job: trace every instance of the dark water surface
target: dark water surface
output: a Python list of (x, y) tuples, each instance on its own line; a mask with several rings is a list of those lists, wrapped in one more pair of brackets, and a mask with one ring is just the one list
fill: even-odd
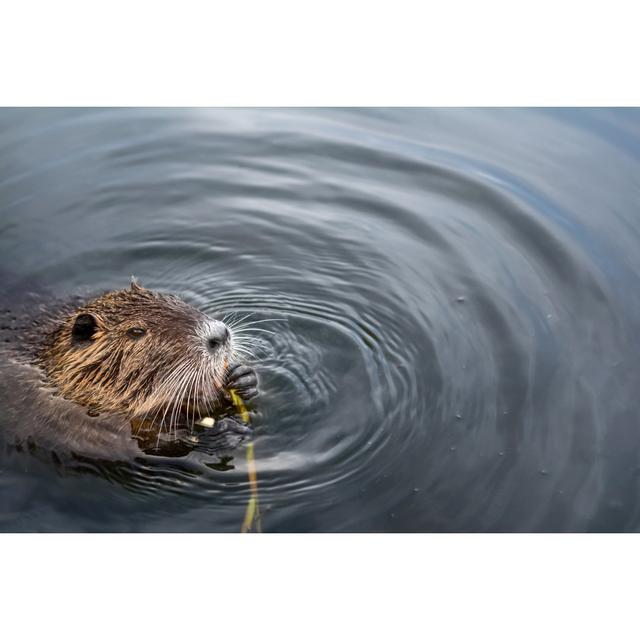
[[(256, 319), (277, 319), (261, 334), (266, 353), (256, 360), (262, 388), (254, 434), (264, 531), (634, 531), (640, 526), (640, 110), (136, 110), (0, 110), (0, 270), (26, 289), (36, 282), (56, 296), (125, 287), (132, 273), (146, 286), (176, 293), (208, 312), (251, 312)], [(77, 531), (239, 531), (249, 494), (244, 445), (224, 464), (210, 465), (188, 459), (68, 469), (41, 457), (5, 448), (0, 459), (0, 530)]]

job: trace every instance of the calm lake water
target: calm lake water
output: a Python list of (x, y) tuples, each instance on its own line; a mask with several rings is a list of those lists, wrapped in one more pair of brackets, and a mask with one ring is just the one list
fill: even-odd
[[(126, 287), (132, 273), (147, 287), (172, 292), (210, 313), (251, 313), (255, 319), (274, 319), (255, 364), (262, 383), (253, 434), (264, 531), (636, 531), (640, 522), (640, 110), (386, 109), (363, 110), (251, 109), (16, 110), (0, 109), (0, 270), (7, 286), (44, 287), (54, 298)], [(115, 465), (88, 462), (73, 468), (3, 445), (0, 457), (0, 530), (26, 531), (239, 531), (249, 497), (245, 443), (225, 458), (207, 463), (189, 457)]]

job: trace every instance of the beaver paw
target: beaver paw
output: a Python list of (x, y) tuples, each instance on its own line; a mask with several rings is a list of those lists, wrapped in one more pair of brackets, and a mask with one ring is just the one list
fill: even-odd
[(233, 388), (243, 400), (248, 400), (258, 395), (258, 380), (254, 370), (250, 367), (243, 364), (235, 364), (230, 367), (227, 374), (226, 383), (226, 388)]
[(216, 434), (223, 434), (228, 433), (243, 436), (251, 434), (252, 430), (249, 426), (240, 423), (235, 420), (228, 418), (223, 418), (216, 423)]

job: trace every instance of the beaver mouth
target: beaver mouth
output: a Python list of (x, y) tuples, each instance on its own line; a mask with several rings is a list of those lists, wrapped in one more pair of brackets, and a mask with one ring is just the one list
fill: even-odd
[(177, 402), (173, 399), (169, 399), (165, 402), (158, 403), (152, 410), (146, 411), (143, 415), (131, 415), (131, 422), (135, 423), (138, 427), (175, 430), (179, 428), (190, 427), (202, 420), (211, 416), (219, 410), (221, 397), (219, 392), (214, 392), (208, 395), (201, 395)]
[(202, 396), (182, 403), (179, 413), (188, 419), (195, 417), (195, 421), (199, 418), (205, 417), (213, 413), (219, 403), (219, 394), (213, 394), (207, 397)]

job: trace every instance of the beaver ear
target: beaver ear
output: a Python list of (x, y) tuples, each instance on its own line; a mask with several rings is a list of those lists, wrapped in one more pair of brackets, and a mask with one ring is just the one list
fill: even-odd
[(81, 342), (90, 340), (97, 330), (97, 321), (93, 315), (85, 313), (77, 316), (72, 327), (72, 337), (74, 341)]

